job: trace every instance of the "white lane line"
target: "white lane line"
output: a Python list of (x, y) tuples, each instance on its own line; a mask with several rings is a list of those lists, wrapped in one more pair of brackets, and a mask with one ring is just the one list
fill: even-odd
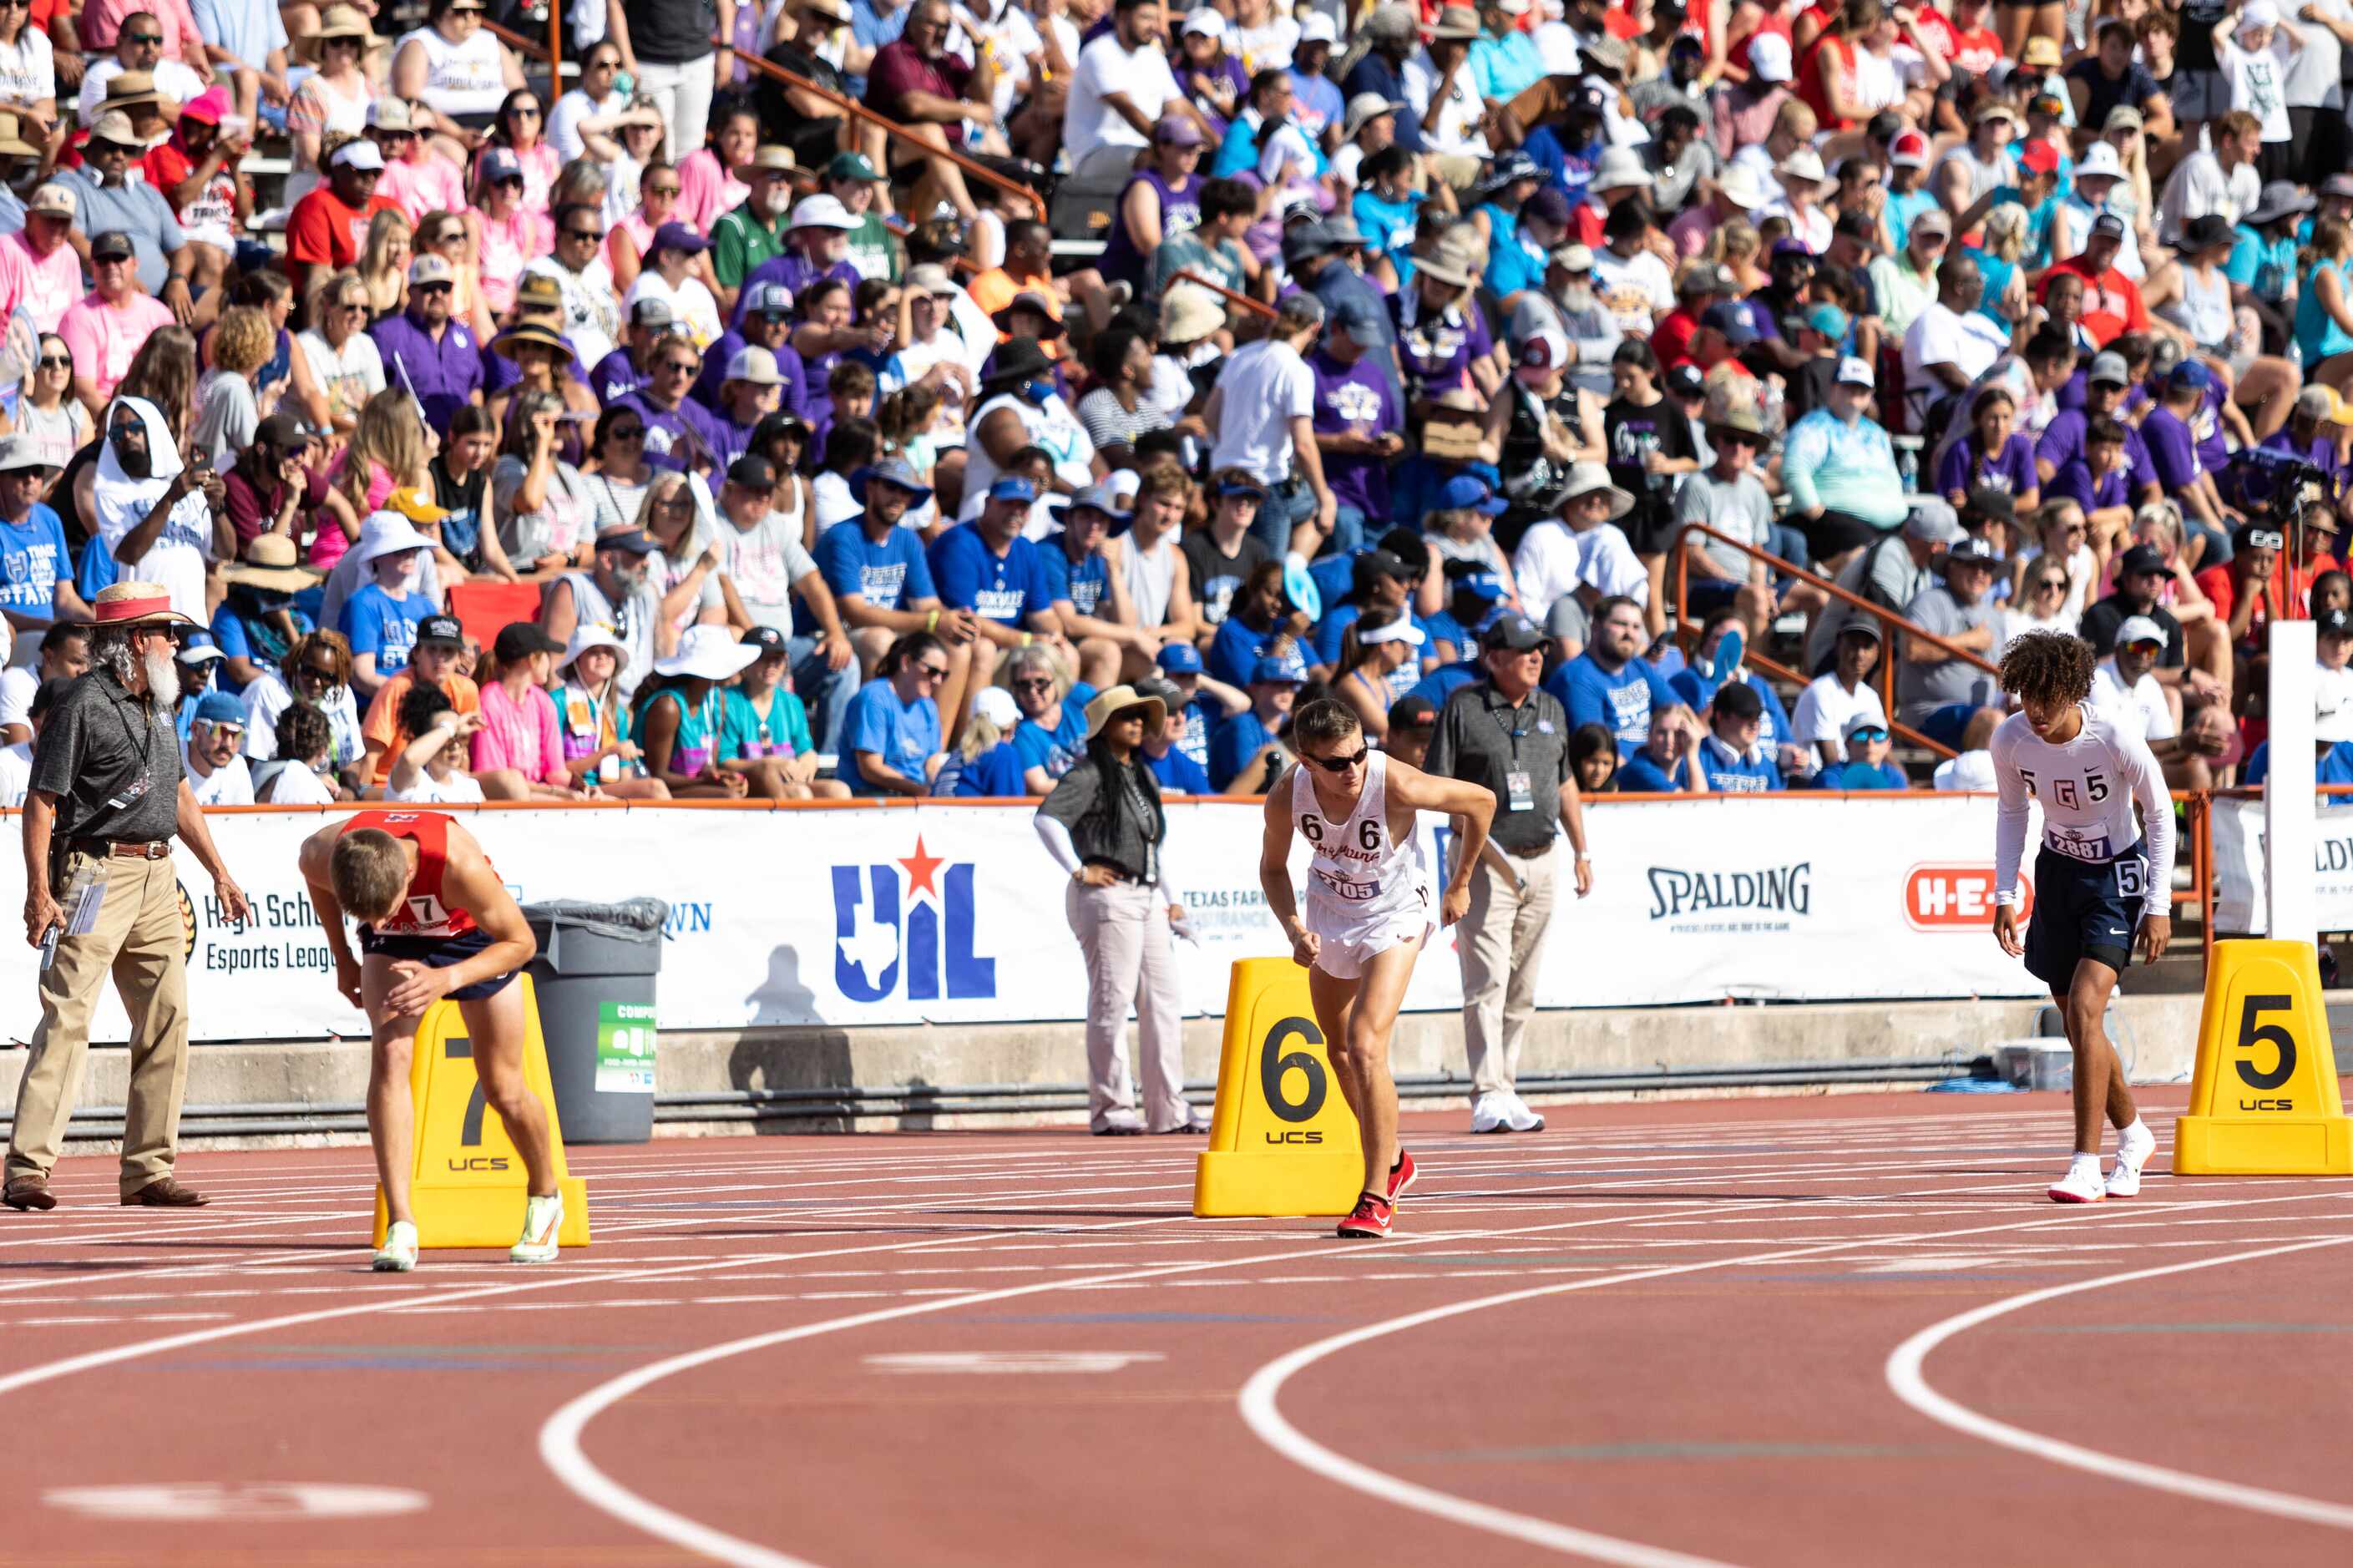
[(1889, 1387), (1905, 1404), (1946, 1426), (1996, 1445), (2110, 1479), (2179, 1495), (2342, 1530), (2353, 1530), (2353, 1507), (2214, 1479), (2115, 1456), (1996, 1420), (1941, 1394), (1926, 1382), (1922, 1367), (1930, 1353), (1947, 1340), (2000, 1317), (2073, 1294), (2182, 1273), (2348, 1244), (2353, 1236), (2307, 1241), (2095, 1278), (2018, 1295), (1953, 1316), (1919, 1331), (1898, 1346), (1884, 1364)]
[[(1349, 1489), (1420, 1512), (1563, 1552), (1639, 1568), (1662, 1568), (1708, 1562), (1484, 1504), (1375, 1469), (1326, 1447), (1301, 1432), (1280, 1412), (1279, 1398), (1284, 1384), (1299, 1371), (1340, 1352), (1394, 1333), (1490, 1308), (1573, 1292), (1691, 1273), (1808, 1258), (1884, 1245), (1880, 1237), (1636, 1270), (1526, 1289), (1407, 1314), (1315, 1342), (1265, 1364), (1247, 1381), (1237, 1401), (1241, 1415), (1256, 1436), (1288, 1459)], [(2065, 1220), (2046, 1219), (1904, 1238), (1937, 1241), (2080, 1221), (2089, 1215), (2071, 1215)], [(2223, 1258), (2158, 1268), (2105, 1281), (2173, 1272), (2234, 1259)], [(2350, 1237), (2267, 1250), (2249, 1257), (2353, 1241)], [(2031, 1300), (2090, 1287), (2079, 1284), (2020, 1299)]]

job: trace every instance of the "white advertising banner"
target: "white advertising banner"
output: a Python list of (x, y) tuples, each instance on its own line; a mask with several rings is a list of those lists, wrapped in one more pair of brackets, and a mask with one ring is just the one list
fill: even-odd
[[(2214, 926), (2218, 933), (2259, 936), (2268, 931), (2267, 866), (2264, 802), (2261, 799), (2221, 798), (2212, 802), (2212, 848), (2215, 886)], [(2316, 929), (2323, 932), (2353, 931), (2353, 801), (2322, 799), (2316, 809), (2313, 873)]]
[[(660, 1026), (674, 1029), (824, 1023), (832, 1026), (1073, 1019), (1083, 1016), (1083, 966), (1063, 910), (1067, 881), (1035, 837), (1028, 807), (924, 804), (900, 808), (499, 810), (463, 813), (519, 900), (659, 899), (670, 906), (659, 985)], [(1595, 887), (1586, 900), (1570, 896), (1566, 843), (1556, 851), (1562, 890), (1545, 953), (1539, 1005), (1564, 1007), (1706, 1003), (1730, 997), (1790, 1001), (2032, 994), (2040, 988), (1990, 938), (1992, 798), (1919, 794), (1881, 797), (1788, 796), (1588, 805)], [(203, 1040), (364, 1035), (364, 1020), (335, 994), (326, 946), (295, 866), (296, 847), (322, 814), (259, 809), (213, 814), (211, 831), (257, 912), (244, 926), (225, 923), (201, 869), (183, 846), (177, 858), (189, 930), (188, 976), (195, 1036)], [(1286, 952), (1257, 884), (1261, 808), (1250, 803), (1172, 802), (1167, 849), (1195, 941), (1177, 943), (1188, 1013), (1220, 1012), (1232, 959)], [(0, 1037), (26, 1040), (37, 1017), (35, 949), (0, 943)], [(1451, 931), (1434, 938), (1409, 998), (1417, 1011), (1459, 1006), (1459, 976)], [(19, 858), (0, 856), (0, 901), (21, 908)], [(122, 1040), (127, 1024), (110, 990), (92, 1037)], [(1425, 853), (1434, 871), (1447, 863), (1443, 824), (1425, 821)]]

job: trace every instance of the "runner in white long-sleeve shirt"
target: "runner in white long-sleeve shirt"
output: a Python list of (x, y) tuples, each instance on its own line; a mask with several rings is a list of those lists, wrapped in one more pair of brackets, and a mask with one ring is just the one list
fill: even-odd
[[(2048, 1190), (2054, 1202), (2086, 1203), (2138, 1194), (2141, 1170), (2156, 1142), (2141, 1121), (2103, 1023), (2108, 1000), (2137, 942), (2153, 963), (2168, 946), (2175, 826), (2161, 769), (2137, 731), (2086, 707), (2096, 656), (2090, 644), (2064, 632), (2030, 632), (2014, 640), (2001, 657), (2000, 682), (2022, 706), (1998, 727), (1989, 746), (1999, 796), (1995, 935), (2001, 947), (2047, 984), (2062, 1010), (2073, 1058), (2075, 1152), (2066, 1175)], [(2033, 880), (2034, 902), (2022, 944), (2019, 935), (2019, 873), (2032, 803), (2042, 812), (2042, 838)], [(2099, 1163), (2102, 1110), (2119, 1131), (2116, 1166), (2104, 1184)]]

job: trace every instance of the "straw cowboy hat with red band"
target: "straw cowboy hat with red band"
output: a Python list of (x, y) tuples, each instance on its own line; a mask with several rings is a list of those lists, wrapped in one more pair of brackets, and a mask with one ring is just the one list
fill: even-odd
[(144, 582), (122, 582), (101, 590), (93, 600), (93, 614), (84, 624), (97, 628), (123, 627), (154, 624), (195, 626), (193, 618), (172, 608), (169, 589), (162, 584)]

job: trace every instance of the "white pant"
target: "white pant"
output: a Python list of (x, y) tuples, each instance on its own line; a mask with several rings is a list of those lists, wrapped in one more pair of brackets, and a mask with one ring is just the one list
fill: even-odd
[(678, 65), (639, 61), (635, 95), (639, 101), (652, 101), (667, 127), (664, 159), (674, 164), (703, 146), (713, 89), (714, 62), (711, 53)]
[(1155, 1132), (1185, 1126), (1192, 1114), (1183, 1096), (1182, 1037), (1177, 973), (1171, 950), (1167, 909), (1155, 888), (1124, 882), (1096, 889), (1073, 881), (1066, 890), (1066, 915), (1083, 952), (1090, 979), (1086, 1034), (1091, 1117), (1099, 1127), (1108, 1112), (1134, 1112), (1135, 1098), (1126, 1047), (1126, 1018), (1132, 1004), (1138, 1017), (1146, 1124)]
[(1554, 907), (1556, 855), (1531, 858), (1507, 857), (1527, 883), (1524, 893), (1490, 861), (1482, 861), (1471, 880), (1469, 910), (1457, 928), (1457, 949), (1462, 984), (1464, 1040), (1474, 1094), (1514, 1089), (1521, 1048), (1532, 1016), (1543, 947)]

